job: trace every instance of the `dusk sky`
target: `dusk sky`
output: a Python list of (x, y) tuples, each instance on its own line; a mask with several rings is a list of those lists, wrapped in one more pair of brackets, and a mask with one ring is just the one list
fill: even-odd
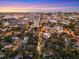
[(79, 0), (0, 0), (0, 12), (22, 12), (35, 11), (79, 11)]

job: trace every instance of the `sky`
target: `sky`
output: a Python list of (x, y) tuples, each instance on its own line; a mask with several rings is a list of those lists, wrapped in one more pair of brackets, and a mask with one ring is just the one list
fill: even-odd
[(79, 11), (79, 0), (0, 0), (0, 12), (24, 12), (35, 11), (39, 12), (37, 11), (49, 11), (47, 12), (52, 11)]

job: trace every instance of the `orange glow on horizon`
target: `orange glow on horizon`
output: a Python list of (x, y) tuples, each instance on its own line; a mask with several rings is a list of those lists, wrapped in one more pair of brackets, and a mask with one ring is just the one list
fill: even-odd
[(5, 12), (3, 13), (8, 12), (46, 12), (59, 11), (72, 11), (68, 9), (73, 7), (43, 7), (45, 6), (41, 7), (37, 7), (33, 6), (29, 7), (24, 7), (20, 6), (22, 7), (18, 7), (12, 6), (13, 7), (9, 6), (8, 7), (6, 6), (2, 7), (1, 5), (0, 8), (0, 12)]
[(32, 8), (22, 8), (10, 7), (0, 7), (0, 12), (27, 12), (32, 11)]
[(45, 12), (49, 11), (47, 12), (51, 11), (49, 12), (54, 11), (60, 11), (58, 10), (63, 11), (63, 9), (64, 9), (67, 8), (66, 9), (70, 7), (53, 7), (54, 8), (50, 7), (45, 8), (47, 7), (32, 7), (34, 6), (30, 7), (10, 7), (12, 6), (8, 7), (1, 7), (0, 5), (0, 12), (35, 12), (33, 11), (38, 12), (43, 11), (43, 12), (47, 11)]

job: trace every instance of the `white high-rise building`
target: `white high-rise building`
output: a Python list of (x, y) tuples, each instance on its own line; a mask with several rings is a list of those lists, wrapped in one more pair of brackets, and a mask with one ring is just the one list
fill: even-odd
[(39, 25), (40, 21), (40, 15), (35, 15), (33, 18), (34, 26), (32, 27), (39, 27), (40, 23)]

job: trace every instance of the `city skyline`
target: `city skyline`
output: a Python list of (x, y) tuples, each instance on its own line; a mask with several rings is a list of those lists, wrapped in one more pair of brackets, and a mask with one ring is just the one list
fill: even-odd
[(47, 11), (45, 12), (49, 11), (51, 12), (54, 11), (79, 11), (79, 1), (77, 0), (0, 0), (0, 12), (29, 12), (34, 11), (36, 12), (41, 11), (45, 11), (43, 12)]

